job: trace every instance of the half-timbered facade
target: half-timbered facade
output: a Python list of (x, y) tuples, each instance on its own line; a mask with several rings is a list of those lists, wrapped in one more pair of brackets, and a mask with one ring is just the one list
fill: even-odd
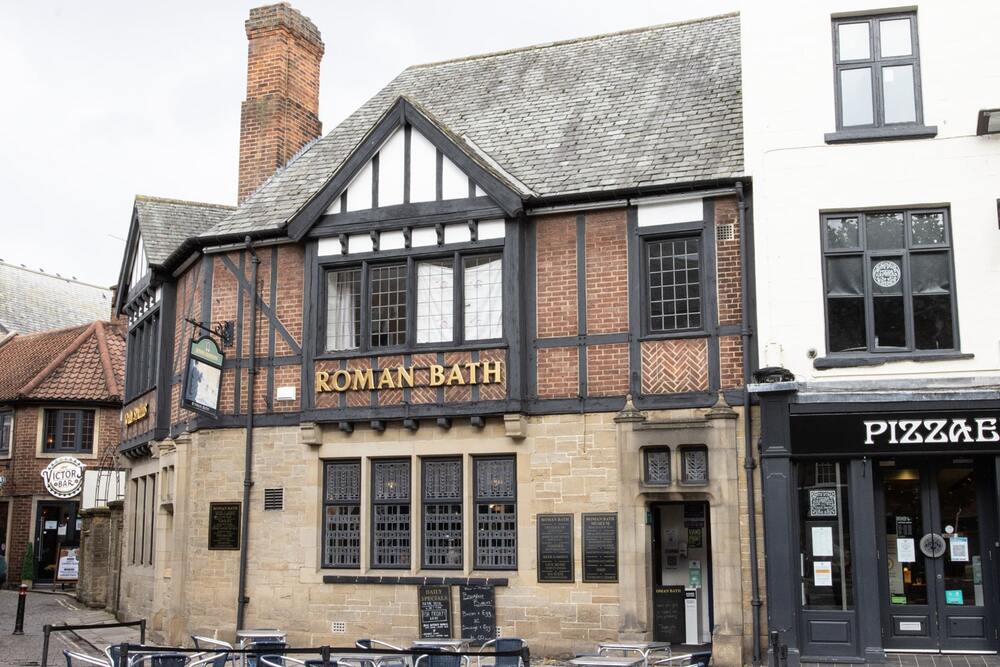
[[(120, 308), (130, 316), (129, 367), (137, 401), (155, 412), (144, 427), (125, 426), (123, 449), (132, 456), (132, 477), (157, 479), (155, 546), (147, 562), (123, 561), (122, 612), (152, 618), (152, 629), (177, 642), (191, 632), (270, 626), (286, 629), (294, 641), (313, 644), (371, 636), (403, 643), (420, 636), (419, 585), (446, 584), (455, 601), (451, 635), (463, 634), (458, 601), (475, 586), (487, 586), (495, 597), (493, 634), (525, 638), (541, 653), (569, 653), (604, 639), (646, 638), (712, 644), (718, 664), (741, 665), (751, 646), (748, 501), (744, 480), (743, 345), (751, 330), (744, 255), (752, 235), (742, 168), (738, 18), (731, 15), (410, 68), (327, 135), (308, 145), (264, 183), (256, 182), (236, 210), (204, 206), (220, 219), (177, 238), (146, 284), (135, 268), (144, 213), (137, 199), (131, 247), (123, 265)], [(309, 72), (324, 50), (314, 25), (285, 4), (253, 10), (247, 24), (251, 59), (246, 107), (262, 105), (253, 72), (264, 46), (297, 50)], [(671, 609), (688, 589), (698, 602), (692, 625), (679, 624)], [(314, 96), (291, 86), (282, 105), (315, 113)], [(160, 341), (149, 361), (142, 353), (143, 323), (152, 319)], [(211, 347), (212, 364), (200, 364), (194, 344)]]

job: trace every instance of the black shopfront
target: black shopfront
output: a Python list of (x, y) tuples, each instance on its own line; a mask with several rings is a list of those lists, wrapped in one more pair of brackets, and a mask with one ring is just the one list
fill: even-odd
[(767, 566), (768, 626), (789, 666), (804, 662), (883, 662), (887, 653), (993, 653), (997, 651), (1000, 620), (997, 579), (1000, 556), (997, 477), (1000, 470), (1000, 400), (920, 400), (892, 402), (839, 402), (780, 390), (759, 392), (762, 422), (761, 469)]

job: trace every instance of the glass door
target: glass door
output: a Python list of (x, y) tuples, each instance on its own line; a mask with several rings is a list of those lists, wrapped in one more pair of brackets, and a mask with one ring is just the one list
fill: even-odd
[(77, 526), (77, 502), (49, 502), (43, 501), (38, 503), (36, 531), (36, 567), (35, 582), (52, 582), (55, 578), (60, 549), (67, 547), (76, 547), (80, 544)]

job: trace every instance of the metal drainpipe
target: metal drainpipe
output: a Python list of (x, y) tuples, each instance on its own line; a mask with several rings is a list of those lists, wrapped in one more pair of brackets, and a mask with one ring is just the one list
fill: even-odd
[(747, 388), (751, 378), (751, 368), (750, 347), (753, 336), (749, 320), (749, 294), (750, 284), (747, 251), (748, 245), (746, 235), (746, 203), (742, 182), (738, 180), (735, 185), (738, 203), (738, 216), (741, 265), (741, 323), (742, 359), (744, 387), (743, 397), (744, 465), (746, 477), (749, 549), (751, 584), (751, 599), (753, 632), (752, 643), (752, 663), (755, 667), (761, 663), (760, 614), (762, 603), (760, 596), (760, 587), (758, 565), (754, 471), (756, 466), (753, 455), (752, 420), (750, 395)]
[(245, 458), (243, 501), (242, 508), (238, 600), (236, 630), (243, 629), (246, 607), (249, 600), (246, 595), (247, 564), (248, 556), (248, 529), (250, 513), (250, 494), (253, 483), (252, 478), (254, 412), (253, 403), (256, 362), (257, 280), (260, 261), (251, 244), (251, 239), (248, 235), (245, 240), (245, 248), (251, 255), (252, 269), (249, 345), (250, 352), (248, 368)]

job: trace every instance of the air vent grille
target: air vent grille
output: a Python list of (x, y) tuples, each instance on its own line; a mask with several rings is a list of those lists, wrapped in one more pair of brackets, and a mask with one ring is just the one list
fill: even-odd
[(717, 241), (733, 241), (736, 237), (735, 228), (735, 224), (725, 224), (717, 226)]
[(346, 633), (346, 622), (342, 621), (331, 621), (331, 633), (336, 634), (341, 634)]
[(264, 511), (279, 511), (283, 510), (283, 488), (268, 488), (264, 490)]

